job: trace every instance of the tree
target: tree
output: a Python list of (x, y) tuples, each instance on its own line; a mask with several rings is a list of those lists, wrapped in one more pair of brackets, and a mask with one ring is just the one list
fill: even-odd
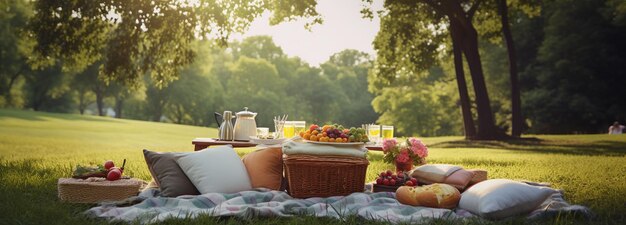
[(28, 1), (22, 0), (1, 1), (0, 4), (0, 39), (0, 106), (6, 105), (9, 106), (21, 106), (20, 102), (13, 94), (13, 88), (20, 76), (30, 72), (32, 66), (28, 63), (28, 59), (31, 54), (30, 48), (34, 41), (26, 35), (25, 29), (27, 26), (27, 21), (32, 15), (32, 10)]
[[(622, 40), (626, 40), (626, 33), (623, 25), (616, 24), (612, 13), (606, 14), (607, 1), (580, 0), (582, 1), (560, 0), (545, 3), (542, 13), (543, 27), (544, 34), (538, 49), (536, 61), (528, 66), (523, 74), (532, 75), (525, 78), (535, 86), (524, 93), (525, 104), (532, 124), (531, 131), (539, 133), (590, 133), (605, 132), (606, 128), (612, 121), (623, 120), (626, 109), (621, 103), (626, 95), (626, 89), (621, 88), (626, 81), (626, 74), (622, 68), (626, 61), (623, 53), (626, 49), (626, 45)], [(582, 35), (581, 30), (590, 31)]]
[(116, 0), (76, 1), (40, 0), (35, 2), (35, 15), (32, 20), (32, 29), (37, 40), (36, 51), (42, 55), (61, 58), (70, 65), (80, 68), (91, 64), (100, 58), (104, 58), (104, 73), (108, 79), (118, 81), (123, 84), (140, 85), (143, 74), (148, 74), (157, 86), (161, 88), (177, 78), (180, 69), (193, 61), (195, 53), (191, 45), (196, 37), (215, 38), (224, 46), (231, 33), (244, 31), (253, 20), (266, 10), (271, 10), (273, 14), (271, 20), (273, 24), (302, 17), (312, 18), (311, 23), (322, 22), (315, 11), (309, 9), (317, 4), (313, 1), (299, 2), (290, 2), (255, 0), (217, 1), (213, 0), (193, 1), (189, 0), (175, 1), (163, 1), (141, 0), (136, 1)]
[(62, 72), (61, 63), (57, 63), (53, 66), (35, 70), (31, 73), (25, 74), (26, 83), (25, 87), (27, 91), (27, 106), (36, 111), (43, 111), (68, 112), (71, 108), (71, 100), (68, 94), (69, 92), (69, 82), (72, 76)]
[(501, 18), (502, 30), (508, 53), (511, 89), (511, 110), (512, 114), (511, 125), (511, 135), (514, 137), (519, 137), (521, 134), (523, 123), (523, 118), (521, 114), (521, 100), (519, 84), (518, 79), (517, 58), (515, 46), (509, 22), (508, 8), (506, 0), (498, 0), (497, 3), (498, 12)]
[(397, 1), (385, 3), (385, 12), (381, 17), (381, 28), (375, 40), (375, 47), (378, 55), (376, 73), (391, 82), (399, 76), (410, 76), (424, 74), (419, 72), (431, 67), (437, 60), (437, 53), (441, 50), (440, 46), (446, 39), (446, 31), (450, 32), (452, 41), (457, 43), (466, 59), (471, 75), (478, 117), (478, 131), (474, 137), (467, 138), (486, 139), (496, 139), (501, 137), (495, 128), (493, 116), (483, 74), (478, 45), (478, 33), (472, 22), (475, 14), (481, 2), (480, 0), (472, 2), (466, 1), (438, 1), (425, 0), (421, 1)]
[(248, 107), (250, 111), (259, 113), (256, 119), (258, 125), (268, 127), (273, 126), (273, 116), (284, 114), (281, 109), (286, 105), (295, 105), (294, 102), (290, 102), (286, 94), (285, 89), (287, 84), (285, 80), (280, 78), (276, 69), (273, 65), (266, 60), (262, 59), (254, 59), (242, 56), (230, 67), (232, 76), (228, 79), (224, 94), (225, 104), (225, 109), (229, 109), (236, 112), (243, 110), (244, 107)]
[[(341, 99), (335, 100), (342, 105), (337, 113), (333, 118), (348, 127), (353, 126), (357, 127), (363, 124), (373, 123), (378, 118), (378, 114), (374, 110), (371, 104), (373, 98), (372, 94), (367, 91), (368, 85), (368, 73), (372, 63), (370, 56), (366, 53), (351, 49), (347, 49), (332, 55), (329, 60), (321, 65), (323, 75), (329, 78), (332, 83), (337, 84), (337, 89), (344, 93), (339, 96), (346, 96), (345, 100)], [(343, 104), (344, 100), (348, 104)], [(328, 91), (328, 88), (323, 89)], [(336, 96), (332, 99), (337, 99)]]
[(213, 63), (211, 51), (209, 43), (205, 41), (195, 43), (198, 54), (195, 62), (184, 69), (181, 73), (181, 78), (173, 82), (168, 88), (171, 89), (169, 101), (166, 106), (166, 116), (176, 123), (208, 126), (214, 123), (212, 112), (216, 111), (219, 105), (223, 105), (223, 99), (224, 89), (218, 80), (217, 75), (211, 72), (213, 68)]

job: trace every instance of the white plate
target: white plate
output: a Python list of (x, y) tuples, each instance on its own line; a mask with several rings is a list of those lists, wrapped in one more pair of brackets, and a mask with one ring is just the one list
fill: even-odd
[(361, 142), (339, 142), (341, 143), (333, 142), (322, 142), (306, 140), (302, 140), (305, 142), (316, 144), (331, 145), (336, 145), (351, 146), (364, 145), (367, 143)]
[(261, 139), (251, 136), (250, 138), (250, 142), (255, 144), (264, 145), (275, 145), (283, 143), (286, 139), (285, 138), (273, 139)]

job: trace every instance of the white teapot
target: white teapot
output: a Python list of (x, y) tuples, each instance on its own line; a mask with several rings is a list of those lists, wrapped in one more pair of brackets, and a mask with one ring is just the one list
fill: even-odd
[(244, 107), (244, 111), (236, 112), (236, 121), (234, 127), (234, 139), (241, 141), (249, 141), (251, 136), (256, 136), (256, 129), (257, 127), (255, 119), (256, 113), (248, 111), (248, 107)]

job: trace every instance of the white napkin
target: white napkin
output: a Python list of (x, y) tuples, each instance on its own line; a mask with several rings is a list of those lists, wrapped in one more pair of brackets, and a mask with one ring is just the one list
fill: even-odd
[(283, 153), (288, 155), (295, 154), (325, 155), (346, 156), (364, 158), (366, 158), (367, 153), (367, 149), (362, 145), (336, 145), (318, 144), (298, 141), (296, 140), (292, 140), (287, 142), (283, 143), (282, 148)]

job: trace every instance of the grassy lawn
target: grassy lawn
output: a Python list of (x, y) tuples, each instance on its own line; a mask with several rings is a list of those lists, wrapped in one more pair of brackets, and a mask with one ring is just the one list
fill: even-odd
[[(90, 220), (80, 214), (91, 205), (62, 203), (57, 200), (57, 178), (69, 176), (74, 166), (78, 164), (100, 164), (109, 158), (117, 162), (127, 159), (125, 174), (149, 181), (150, 175), (145, 164), (141, 150), (145, 148), (157, 151), (193, 151), (191, 140), (195, 137), (215, 137), (217, 129), (179, 125), (86, 116), (0, 109), (0, 224), (102, 224), (107, 222), (100, 220)], [(490, 178), (508, 178), (552, 183), (555, 188), (563, 189), (566, 197), (571, 203), (589, 206), (598, 216), (596, 223), (624, 223), (626, 211), (626, 135), (542, 135), (538, 136), (526, 136), (524, 140), (507, 142), (466, 142), (460, 137), (423, 138), (430, 148), (429, 162), (456, 164), (469, 168), (481, 168), (489, 171)], [(337, 221), (314, 218), (262, 219), (247, 221), (231, 218), (200, 218), (195, 220), (180, 220), (166, 221), (165, 224), (258, 223), (285, 224), (299, 224), (332, 223)], [(393, 167), (381, 162), (381, 152), (371, 152), (367, 180), (374, 180), (377, 173)], [(252, 149), (239, 149), (240, 156), (248, 153)], [(551, 222), (568, 223), (575, 221), (568, 220)], [(361, 223), (365, 221), (349, 220), (346, 222)]]

